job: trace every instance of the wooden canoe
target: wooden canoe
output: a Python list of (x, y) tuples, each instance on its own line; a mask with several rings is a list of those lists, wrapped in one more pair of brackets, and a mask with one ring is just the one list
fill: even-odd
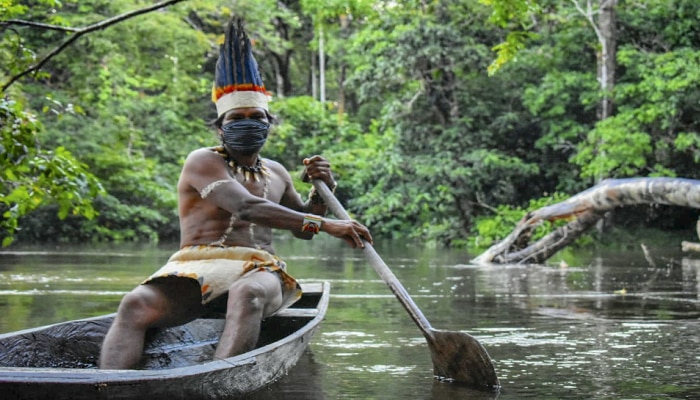
[(97, 370), (97, 362), (102, 341), (113, 319), (114, 314), (88, 319), (78, 320), (0, 335), (0, 392), (5, 399), (141, 399), (232, 399), (255, 391), (285, 375), (294, 365), (306, 348), (325, 315), (328, 305), (330, 283), (302, 284), (304, 295), (292, 307), (264, 320), (256, 349), (234, 357), (215, 361), (211, 359), (225, 320), (220, 316), (202, 318), (178, 327), (155, 330), (148, 334), (141, 368), (137, 370)]

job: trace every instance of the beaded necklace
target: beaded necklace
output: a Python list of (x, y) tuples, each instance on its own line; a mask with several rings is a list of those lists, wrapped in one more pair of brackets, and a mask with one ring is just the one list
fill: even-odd
[[(242, 173), (244, 182), (247, 182), (251, 177), (257, 182), (263, 179), (263, 187), (262, 198), (267, 199), (270, 177), (270, 173), (262, 160), (259, 156), (253, 166), (240, 165), (232, 158), (228, 154), (222, 146), (214, 147), (214, 150), (223, 157), (230, 169), (231, 176), (235, 179), (236, 174)], [(212, 246), (216, 246), (223, 247), (226, 239), (233, 230), (236, 219), (236, 214), (231, 214), (229, 225), (219, 240), (210, 244)], [(255, 243), (255, 234), (254, 229), (256, 224), (250, 222), (249, 229), (249, 236), (251, 243)], [(260, 246), (256, 244), (256, 248), (260, 250)]]
[(232, 174), (234, 176), (238, 173), (242, 173), (245, 182), (252, 178), (257, 182), (259, 182), (261, 178), (265, 180), (265, 190), (267, 189), (267, 185), (270, 174), (267, 168), (263, 163), (262, 159), (258, 157), (253, 166), (241, 165), (235, 160), (229, 156), (223, 146), (216, 146), (214, 149), (226, 162), (229, 167)]

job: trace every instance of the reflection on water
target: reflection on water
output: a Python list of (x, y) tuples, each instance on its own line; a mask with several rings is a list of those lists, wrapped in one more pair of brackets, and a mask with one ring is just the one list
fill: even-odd
[[(351, 250), (332, 240), (299, 241), (282, 240), (277, 250), (288, 262), (291, 274), (303, 281), (327, 280), (332, 282), (331, 304), (325, 321), (297, 366), (286, 378), (248, 397), (253, 400), (276, 399), (555, 399), (627, 398), (644, 399), (700, 399), (700, 261), (661, 249), (654, 259), (645, 258), (641, 251), (580, 257), (551, 265), (477, 267), (468, 263), (468, 257), (462, 252), (385, 246), (377, 249), (435, 328), (467, 332), (477, 338), (491, 354), (503, 387), (499, 393), (485, 393), (433, 380), (429, 350), (418, 328), (358, 251)], [(136, 248), (118, 246), (107, 249), (60, 249), (39, 253), (32, 250), (0, 253), (0, 331), (4, 332), (66, 320), (114, 312), (121, 296), (163, 263), (174, 247)]]

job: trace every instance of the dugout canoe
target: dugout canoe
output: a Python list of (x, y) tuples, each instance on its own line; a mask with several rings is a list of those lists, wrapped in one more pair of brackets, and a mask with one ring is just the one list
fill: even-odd
[(214, 399), (231, 399), (251, 393), (275, 381), (285, 375), (301, 356), (324, 317), (328, 306), (330, 283), (302, 284), (303, 292), (302, 298), (288, 309), (262, 321), (261, 333), (255, 350), (233, 357), (213, 362), (212, 357), (223, 327), (223, 318), (219, 315), (202, 318), (178, 327), (155, 330), (148, 333), (140, 370), (102, 370), (96, 368), (101, 343), (115, 314), (62, 323), (0, 335), (0, 392), (4, 398), (17, 399)]

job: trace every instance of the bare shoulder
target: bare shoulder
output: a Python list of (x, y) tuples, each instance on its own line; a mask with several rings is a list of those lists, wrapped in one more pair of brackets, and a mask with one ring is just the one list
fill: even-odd
[(207, 159), (212, 159), (221, 158), (220, 153), (218, 152), (216, 147), (205, 147), (203, 148), (199, 148), (190, 152), (187, 157), (186, 162), (206, 160)]
[(190, 152), (185, 161), (184, 170), (187, 171), (198, 171), (198, 170), (211, 168), (219, 164), (223, 165), (226, 164), (222, 162), (223, 158), (217, 150), (217, 147), (206, 147), (197, 149)]
[(215, 147), (197, 149), (191, 152), (188, 156), (183, 167), (179, 182), (179, 187), (184, 188), (190, 186), (199, 190), (213, 181), (230, 179), (230, 174), (223, 158)]
[(274, 160), (264, 158), (263, 161), (266, 167), (274, 174), (282, 178), (286, 181), (290, 181), (291, 183), (291, 178), (290, 174), (286, 168), (280, 163)]
[(285, 171), (286, 171), (285, 167), (280, 163), (274, 160), (267, 158), (262, 158), (262, 160), (265, 164), (266, 167), (273, 169), (281, 169)]

